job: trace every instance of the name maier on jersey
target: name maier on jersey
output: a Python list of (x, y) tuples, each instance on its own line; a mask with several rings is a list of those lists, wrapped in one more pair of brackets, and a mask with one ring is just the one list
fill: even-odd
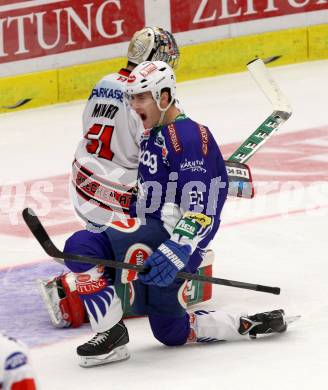
[(132, 195), (133, 188), (136, 184), (140, 136), (143, 130), (143, 126), (140, 119), (125, 102), (124, 97), (125, 84), (129, 73), (121, 69), (118, 73), (108, 75), (98, 82), (91, 93), (83, 113), (83, 133), (84, 137), (80, 142), (77, 148), (73, 164), (70, 188), (70, 194), (75, 210), (80, 217), (95, 224), (105, 225), (112, 221), (122, 219), (128, 213)]

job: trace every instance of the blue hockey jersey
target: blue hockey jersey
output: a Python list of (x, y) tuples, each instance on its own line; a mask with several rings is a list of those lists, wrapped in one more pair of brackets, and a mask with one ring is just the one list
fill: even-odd
[(227, 175), (224, 161), (218, 146), (213, 136), (207, 127), (197, 123), (181, 114), (174, 123), (144, 131), (141, 139), (138, 174), (138, 193), (137, 200), (132, 204), (131, 214), (140, 218), (144, 224), (148, 217), (160, 219), (173, 240), (182, 244), (187, 244), (191, 246), (193, 252), (197, 249), (201, 253), (213, 238), (219, 227), (221, 211), (227, 196), (228, 184)]

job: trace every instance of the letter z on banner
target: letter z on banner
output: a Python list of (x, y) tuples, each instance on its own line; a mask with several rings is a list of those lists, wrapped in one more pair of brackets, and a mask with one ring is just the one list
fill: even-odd
[(264, 0), (239, 0), (235, 1), (223, 0), (195, 0), (191, 1), (183, 0), (170, 0), (171, 10), (171, 24), (173, 33), (199, 29), (257, 19), (262, 19), (291, 14), (302, 13), (320, 10), (328, 9), (328, 2), (325, 0)]

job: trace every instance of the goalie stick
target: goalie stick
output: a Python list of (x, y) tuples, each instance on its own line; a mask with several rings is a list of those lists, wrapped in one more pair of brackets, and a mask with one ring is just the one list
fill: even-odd
[[(68, 259), (79, 262), (98, 265), (101, 264), (109, 267), (123, 269), (130, 269), (139, 272), (143, 271), (143, 266), (130, 264), (122, 262), (118, 262), (107, 259), (103, 259), (62, 252), (55, 246), (39, 219), (36, 215), (33, 210), (29, 208), (25, 208), (22, 213), (23, 219), (34, 236), (45, 251), (50, 257), (62, 259)], [(280, 288), (242, 282), (195, 274), (184, 272), (178, 272), (177, 277), (178, 278), (189, 280), (194, 280), (233, 287), (280, 295)]]
[(273, 112), (265, 120), (235, 151), (227, 160), (231, 162), (244, 163), (248, 161), (277, 131), (282, 124), (288, 120), (292, 113), (292, 110), (285, 96), (269, 72), (264, 63), (261, 59), (255, 59), (247, 64), (247, 67), (253, 78), (273, 106)]

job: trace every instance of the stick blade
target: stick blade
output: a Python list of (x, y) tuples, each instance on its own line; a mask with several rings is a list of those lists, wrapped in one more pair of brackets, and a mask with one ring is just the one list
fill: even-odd
[(60, 253), (52, 242), (48, 234), (42, 225), (39, 219), (35, 213), (31, 208), (25, 208), (22, 213), (23, 218), (25, 222), (29, 229), (42, 247), (49, 256), (53, 257), (57, 257), (59, 253)]
[(283, 111), (291, 114), (292, 110), (290, 105), (286, 97), (280, 89), (269, 71), (266, 67), (262, 59), (259, 58), (252, 61), (247, 64), (247, 68), (255, 81), (261, 89), (267, 98), (273, 106), (275, 111)]
[(17, 101), (15, 104), (11, 105), (2, 106), (1, 108), (8, 109), (13, 109), (18, 108), (24, 105), (33, 99), (29, 98), (25, 98), (27, 99), (22, 99)]
[(264, 59), (263, 60), (264, 64), (268, 64), (273, 62), (281, 58), (283, 56), (279, 55), (275, 55), (275, 56), (268, 57)]

